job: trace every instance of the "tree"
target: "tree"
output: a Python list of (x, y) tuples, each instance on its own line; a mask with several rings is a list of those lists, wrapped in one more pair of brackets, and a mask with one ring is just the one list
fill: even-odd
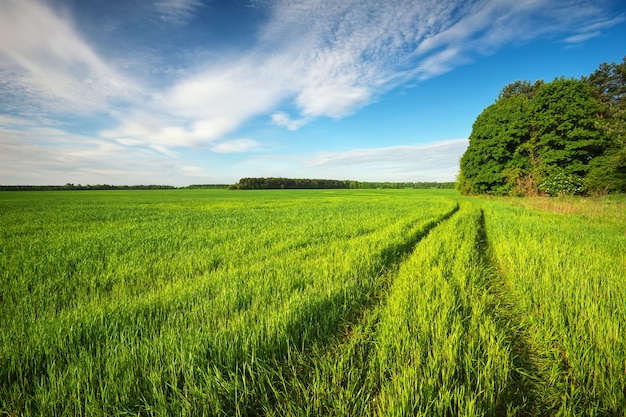
[(504, 87), (495, 102), (480, 114), (473, 125), (468, 148), (461, 159), (457, 187), (463, 193), (485, 193), (526, 195), (538, 193), (552, 194), (597, 193), (611, 191), (626, 191), (626, 57), (623, 64), (603, 64), (590, 76), (579, 80), (558, 78), (549, 83), (517, 81)]
[(509, 84), (503, 88), (499, 94), (498, 99), (499, 100), (503, 98), (509, 98), (518, 95), (523, 95), (529, 98), (533, 97), (544, 83), (544, 80), (537, 80), (535, 83), (531, 84), (531, 82), (526, 80), (522, 81), (518, 80), (514, 82)]
[[(602, 156), (608, 145), (607, 137), (598, 122), (605, 107), (595, 99), (588, 84), (580, 80), (559, 78), (542, 86), (531, 102), (531, 124), (532, 136), (531, 140), (539, 162), (537, 169), (543, 181), (555, 181), (550, 177), (556, 175), (574, 183), (582, 182), (589, 170), (589, 163), (596, 158)], [(577, 188), (567, 189), (566, 193), (573, 193), (583, 191)]]
[(626, 192), (626, 56), (620, 64), (613, 63), (609, 64), (604, 63), (593, 73), (588, 77), (582, 79), (590, 85), (593, 94), (597, 101), (604, 105), (604, 113), (599, 115), (600, 119), (599, 125), (606, 135), (608, 142), (607, 148), (602, 156), (596, 158), (589, 163), (589, 172), (585, 179), (586, 190), (593, 194), (600, 194), (608, 192)]
[(529, 100), (525, 94), (501, 95), (501, 98), (482, 112), (475, 121), (469, 140), (469, 147), (461, 159), (461, 173), (458, 178), (458, 189), (464, 193), (484, 193), (507, 194), (514, 185), (515, 179), (511, 174), (529, 168), (528, 158), (518, 151), (520, 145), (529, 140)]

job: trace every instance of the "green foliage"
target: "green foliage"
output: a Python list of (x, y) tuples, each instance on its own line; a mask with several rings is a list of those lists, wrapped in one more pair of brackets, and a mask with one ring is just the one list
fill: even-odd
[(559, 168), (570, 174), (583, 176), (587, 173), (589, 161), (603, 154), (607, 146), (607, 140), (597, 123), (598, 115), (604, 108), (592, 97), (590, 87), (584, 81), (561, 79), (543, 85), (531, 102), (531, 126), (533, 133), (533, 144), (543, 172), (555, 168)]
[(540, 183), (538, 187), (539, 191), (547, 195), (553, 196), (566, 195), (574, 195), (581, 194), (583, 190), (583, 183), (582, 178), (574, 174), (569, 174), (562, 169), (557, 169), (557, 170), (544, 178)]
[(533, 84), (526, 80), (522, 81), (519, 80), (509, 84), (502, 89), (498, 96), (498, 100), (505, 98), (509, 98), (520, 95), (523, 95), (531, 99), (537, 92), (543, 84), (543, 80), (538, 80)]
[(603, 156), (591, 161), (589, 174), (585, 179), (587, 190), (593, 194), (601, 194), (609, 192), (626, 192), (626, 56), (622, 63), (603, 64), (592, 74), (586, 80), (592, 88), (593, 93), (597, 100), (606, 107), (599, 123), (600, 128), (606, 133), (609, 143), (606, 151)]
[(600, 195), (615, 192), (626, 192), (626, 146), (622, 145), (621, 147), (614, 146), (603, 155), (592, 160), (589, 164), (589, 171), (584, 180), (584, 186), (588, 193), (592, 195)]
[(580, 80), (559, 78), (549, 83), (520, 81), (507, 85), (501, 92), (497, 101), (482, 112), (474, 123), (468, 149), (461, 159), (458, 189), (465, 194), (496, 194), (529, 195), (544, 193), (551, 195), (586, 192), (592, 194), (626, 190), (626, 57), (623, 64), (604, 64), (588, 78), (584, 77)]
[(462, 175), (459, 180), (459, 189), (471, 194), (482, 193), (507, 194), (511, 188), (514, 181), (506, 174), (515, 168), (526, 168), (529, 164), (528, 158), (519, 151), (520, 145), (527, 142), (530, 134), (529, 125), (529, 117), (528, 98), (523, 95), (515, 95), (508, 97), (504, 97), (484, 110), (474, 123), (469, 140), (469, 146), (460, 162)]
[(258, 189), (346, 189), (351, 188), (351, 181), (343, 180), (317, 179), (295, 178), (267, 177), (269, 178), (241, 178), (238, 183), (230, 187), (233, 189), (247, 190)]

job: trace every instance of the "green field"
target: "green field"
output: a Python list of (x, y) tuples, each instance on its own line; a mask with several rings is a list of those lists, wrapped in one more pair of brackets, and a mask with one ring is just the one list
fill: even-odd
[(273, 191), (161, 190), (127, 191), (3, 192), (0, 196), (0, 415), (17, 416), (219, 415), (472, 416), (582, 415), (621, 416), (626, 413), (626, 206), (623, 199), (491, 199), (462, 197), (452, 190), (277, 190)]

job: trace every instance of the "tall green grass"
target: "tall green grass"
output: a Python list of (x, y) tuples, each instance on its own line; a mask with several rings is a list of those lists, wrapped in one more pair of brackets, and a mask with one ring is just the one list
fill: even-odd
[(515, 391), (514, 364), (508, 324), (498, 317), (503, 308), (494, 290), (501, 282), (484, 260), (485, 252), (483, 214), (479, 207), (464, 203), (458, 212), (429, 231), (387, 276), (388, 286), (382, 288), (377, 301), (367, 307), (357, 322), (351, 325), (329, 345), (314, 351), (311, 355), (300, 359), (291, 374), (287, 374), (279, 391), (280, 402), (268, 414), (275, 415), (393, 416), (416, 415), (513, 415), (523, 408), (525, 402)]
[[(462, 198), (452, 191), (380, 190), (277, 191), (171, 190), (145, 191), (0, 193), (0, 415), (159, 415), (201, 416), (228, 415), (443, 416), (624, 415), (626, 400), (626, 338), (623, 334), (626, 312), (626, 219), (618, 201), (610, 207), (584, 201), (568, 212), (569, 201), (494, 200)], [(560, 213), (540, 211), (556, 206)]]
[[(534, 372), (528, 373), (527, 378), (537, 396), (533, 413), (545, 415), (624, 415), (626, 411), (626, 338), (624, 334), (626, 319), (626, 218), (623, 211), (613, 209), (609, 216), (606, 207), (601, 210), (602, 215), (591, 214), (559, 214), (515, 207), (495, 202), (485, 205), (485, 213), (491, 257), (506, 281), (507, 290), (515, 302), (515, 313), (520, 324), (525, 329), (524, 336)], [(575, 203), (575, 213), (590, 213), (579, 209), (585, 202)]]
[(354, 193), (268, 192), (235, 198), (225, 192), (171, 191), (146, 194), (94, 193), (41, 194), (41, 201), (12, 194), (2, 196), (2, 245), (3, 249), (0, 333), (0, 407), (12, 414), (58, 415), (179, 414), (183, 415), (256, 414), (274, 401), (274, 387), (280, 379), (274, 370), (295, 354), (331, 337), (341, 323), (356, 315), (385, 272), (414, 236), (457, 206), (451, 199), (434, 196), (428, 200), (415, 193)]
[(482, 213), (478, 207), (464, 205), (458, 214), (435, 230), (415, 248), (415, 253), (402, 266), (385, 303), (376, 334), (377, 353), (373, 360), (373, 368), (378, 372), (381, 383), (380, 392), (374, 402), (377, 415), (444, 415), (467, 416), (505, 414), (510, 399), (508, 383), (512, 366), (511, 351), (504, 329), (500, 328), (496, 315), (498, 301), (491, 289), (495, 277), (482, 261)]

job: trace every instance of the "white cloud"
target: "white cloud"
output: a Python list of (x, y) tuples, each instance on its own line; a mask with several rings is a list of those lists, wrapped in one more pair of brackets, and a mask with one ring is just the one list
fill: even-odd
[[(317, 116), (341, 118), (372, 102), (377, 96), (408, 81), (422, 80), (442, 74), (470, 61), (475, 54), (486, 54), (511, 41), (519, 42), (547, 34), (561, 32), (594, 21), (593, 17), (601, 14), (601, 10), (592, 6), (571, 7), (571, 1), (535, 0), (512, 3), (501, 0), (458, 2), (399, 0), (354, 0), (345, 2), (277, 0), (271, 3), (270, 18), (260, 30), (259, 43), (256, 48), (231, 63), (223, 63), (207, 72), (191, 84), (183, 83), (174, 89), (185, 94), (175, 94), (175, 102), (183, 108), (206, 109), (208, 103), (223, 103), (219, 119), (225, 134), (233, 131), (251, 116), (273, 111), (272, 122), (294, 131)], [(290, 118), (284, 111), (274, 109), (287, 99), (291, 99), (301, 117)]]
[(184, 23), (192, 18), (196, 9), (202, 5), (202, 2), (198, 0), (159, 0), (154, 3), (159, 18), (164, 21), (177, 24)]
[(626, 19), (626, 15), (621, 15), (614, 18), (606, 20), (593, 21), (590, 23), (582, 27), (577, 34), (568, 37), (564, 39), (564, 42), (574, 44), (581, 43), (587, 40), (601, 35), (601, 30), (612, 27), (625, 21)]
[(9, 127), (16, 126), (29, 125), (33, 123), (29, 120), (21, 117), (18, 117), (0, 114), (0, 126)]
[(467, 139), (457, 139), (455, 140), (446, 140), (428, 144), (386, 147), (382, 148), (356, 149), (343, 152), (328, 152), (316, 154), (308, 163), (309, 167), (355, 172), (369, 180), (377, 178), (385, 178), (391, 181), (409, 181), (412, 177), (416, 181), (420, 179), (429, 180), (452, 181), (458, 171), (459, 159), (465, 151), (468, 145)]
[[(194, 181), (211, 182), (211, 178), (213, 177), (210, 173), (206, 171), (204, 167), (194, 166), (183, 166), (179, 169), (184, 177)], [(232, 181), (225, 181), (228, 182), (234, 182)]]
[[(472, 1), (412, 0), (267, 0), (266, 20), (256, 30), (256, 45), (224, 55), (200, 53), (193, 67), (171, 66), (178, 69), (159, 82), (131, 80), (112, 64), (120, 60), (106, 58), (80, 34), (71, 17), (43, 0), (2, 0), (0, 7), (0, 109), (6, 114), (0, 115), (2, 153), (0, 173), (5, 180), (12, 178), (8, 167), (19, 170), (19, 164), (31, 164), (25, 172), (35, 172), (43, 178), (63, 169), (95, 175), (111, 168), (130, 175), (143, 168), (147, 172), (172, 173), (181, 148), (208, 149), (216, 153), (244, 152), (262, 149), (262, 144), (252, 139), (223, 140), (256, 116), (269, 116), (272, 123), (294, 131), (318, 117), (343, 118), (377, 99), (380, 95), (400, 85), (440, 75), (472, 60), (476, 54), (490, 54), (505, 43), (524, 41), (547, 35), (568, 34), (566, 42), (580, 42), (626, 19), (624, 15), (609, 19), (604, 16), (599, 3), (562, 0), (476, 0)], [(420, 179), (429, 170), (449, 179), (465, 146), (463, 140), (429, 145), (357, 150), (341, 153), (320, 153), (313, 158), (275, 159), (288, 168), (310, 170), (311, 175), (353, 173), (356, 179)], [(104, 112), (118, 121), (114, 126), (105, 126), (91, 137), (78, 137), (62, 130), (60, 121), (55, 125), (54, 116), (91, 117)], [(150, 4), (163, 21), (177, 24), (190, 22), (202, 4), (200, 0), (157, 0)], [(32, 126), (56, 126), (56, 129), (34, 130)], [(164, 64), (165, 55), (154, 62)]]
[(113, 129), (104, 130), (98, 133), (103, 138), (107, 138), (128, 146), (149, 146), (162, 152), (167, 149), (181, 147), (192, 147), (206, 141), (200, 121), (191, 126), (185, 126), (174, 122), (170, 123), (158, 114), (134, 113), (123, 119), (123, 124)]
[(274, 124), (280, 126), (286, 127), (289, 130), (293, 131), (297, 130), (311, 120), (307, 117), (295, 120), (290, 117), (287, 113), (283, 112), (275, 112), (271, 117)]
[(253, 116), (267, 112), (286, 96), (285, 87), (281, 84), (285, 82), (271, 69), (271, 63), (263, 62), (257, 56), (247, 56), (238, 61), (224, 66), (220, 65), (183, 80), (179, 82), (168, 91), (158, 97), (158, 105), (172, 114), (189, 119), (202, 121), (208, 139), (218, 138), (238, 127), (243, 121)]
[(167, 175), (178, 170), (172, 160), (162, 157), (153, 151), (143, 148), (128, 148), (116, 143), (87, 136), (69, 134), (62, 130), (50, 128), (28, 128), (23, 130), (0, 129), (0, 176), (3, 184), (64, 184), (68, 182), (87, 184), (109, 183), (120, 184), (147, 184), (159, 179), (165, 183), (171, 183), (167, 179)]
[(238, 139), (226, 141), (217, 144), (211, 147), (211, 151), (218, 153), (236, 153), (247, 152), (256, 150), (261, 146), (258, 142), (252, 139), (242, 138), (243, 139)]
[[(132, 101), (131, 111), (119, 115), (119, 126), (103, 130), (104, 137), (168, 147), (191, 146), (215, 141), (235, 131), (252, 117), (269, 113), (274, 124), (295, 130), (318, 116), (341, 118), (372, 102), (377, 96), (407, 81), (425, 79), (444, 73), (468, 61), (474, 53), (489, 53), (507, 41), (527, 39), (584, 25), (584, 33), (568, 37), (569, 43), (592, 37), (598, 30), (624, 21), (624, 16), (603, 20), (598, 9), (591, 6), (570, 7), (571, 1), (535, 0), (512, 3), (501, 0), (487, 0), (462, 3), (436, 0), (354, 0), (346, 2), (278, 0), (269, 2), (268, 20), (258, 30), (258, 43), (252, 49), (203, 63), (194, 71), (181, 72), (171, 87), (160, 91), (140, 90), (136, 80), (131, 82), (109, 65), (78, 33), (69, 19), (42, 1), (5, 0), (0, 15), (0, 70), (4, 80), (1, 87), (9, 101), (23, 109), (32, 104), (32, 113), (41, 106), (52, 112), (81, 112), (110, 111), (112, 104), (120, 100)], [(202, 4), (199, 0), (156, 0), (153, 7), (166, 18), (178, 22), (190, 19)], [(295, 105), (301, 115), (292, 118), (278, 108), (288, 100)]]
[(468, 146), (467, 138), (434, 142), (429, 144), (360, 149), (355, 149), (342, 152), (324, 152), (311, 155), (290, 156), (274, 155), (260, 155), (238, 164), (237, 169), (241, 176), (276, 176), (344, 179), (367, 181), (388, 181), (392, 182), (415, 181), (454, 181), (458, 172), (460, 158)]
[(35, 110), (56, 113), (69, 112), (87, 114), (96, 111), (107, 111), (111, 104), (120, 100), (129, 100), (137, 91), (129, 81), (106, 63), (81, 37), (67, 19), (62, 16), (45, 3), (40, 1), (4, 0), (0, 7), (0, 74), (2, 78), (3, 99), (7, 105), (24, 113)]
[(595, 31), (593, 32), (588, 32), (576, 35), (571, 36), (564, 39), (564, 42), (569, 43), (580, 43), (598, 36), (600, 35), (600, 31)]

